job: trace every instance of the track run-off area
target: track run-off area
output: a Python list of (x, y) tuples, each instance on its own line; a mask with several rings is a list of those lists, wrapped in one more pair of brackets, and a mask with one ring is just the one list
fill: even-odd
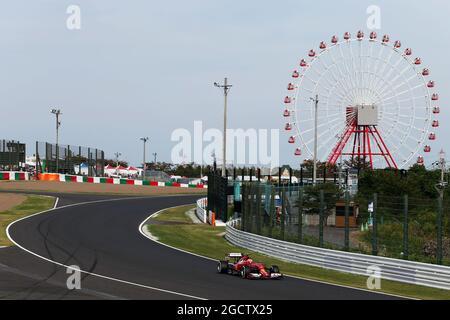
[[(153, 214), (165, 208), (195, 203), (199, 196), (173, 196), (125, 198), (106, 196), (55, 194), (59, 199), (57, 208), (33, 215), (14, 222), (8, 228), (8, 237), (17, 246), (0, 249), (0, 267), (18, 277), (25, 277), (33, 280), (3, 295), (12, 298), (33, 298), (132, 299), (261, 299), (265, 300), (284, 299), (397, 299), (397, 297), (358, 289), (289, 277), (279, 281), (249, 281), (216, 273), (216, 262), (168, 247), (145, 237), (139, 230), (139, 226)], [(67, 290), (66, 283), (69, 274), (67, 268), (74, 265), (82, 270), (81, 290)]]

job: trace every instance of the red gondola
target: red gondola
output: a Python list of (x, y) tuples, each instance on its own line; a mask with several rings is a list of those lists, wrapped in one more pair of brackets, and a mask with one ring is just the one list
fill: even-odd
[(288, 131), (292, 130), (292, 125), (290, 123), (286, 123), (285, 128), (286, 131)]
[(294, 84), (290, 83), (289, 82), (287, 90), (288, 89), (290, 91), (294, 90), (295, 88)]
[(314, 57), (316, 54), (314, 50), (312, 49), (311, 49), (308, 54), (309, 57)]
[(292, 99), (288, 96), (286, 96), (284, 100), (285, 105), (286, 104), (290, 104), (292, 101)]
[(419, 165), (423, 165), (424, 163), (424, 158), (421, 156), (420, 155), (417, 159), (417, 164)]
[(338, 37), (334, 35), (333, 37), (332, 35), (331, 42), (331, 43), (336, 44), (338, 41)]
[(295, 152), (295, 156), (301, 156), (302, 153), (300, 148), (296, 148)]
[(424, 68), (422, 72), (423, 77), (424, 76), (428, 76), (430, 74), (429, 69), (425, 68)]
[(298, 71), (295, 70), (292, 75), (293, 78), (299, 78), (300, 75)]
[(373, 30), (370, 34), (370, 40), (375, 40), (377, 37), (377, 33), (374, 31)]
[(398, 48), (397, 49), (401, 47), (401, 42), (398, 40), (394, 42), (394, 48)]
[(287, 109), (285, 109), (283, 113), (284, 118), (285, 117), (289, 117), (290, 115), (290, 111)]
[(351, 37), (350, 33), (349, 32), (345, 32), (344, 34), (344, 38), (345, 40), (349, 40)]
[(387, 44), (390, 40), (389, 35), (384, 35), (382, 41), (382, 43)]
[(362, 40), (364, 36), (364, 32), (360, 30), (360, 31), (357, 32), (357, 38), (358, 40)]
[(295, 142), (295, 137), (293, 136), (291, 136), (288, 141), (290, 144), (296, 143)]
[(326, 49), (326, 43), (322, 41), (320, 44), (319, 48), (320, 46), (320, 49), (324, 50), (322, 49)]
[(430, 81), (427, 83), (427, 87), (429, 88), (433, 88), (435, 85), (434, 81)]
[(410, 48), (406, 48), (404, 52), (404, 55), (409, 56), (412, 54), (412, 49)]
[(307, 67), (307, 62), (303, 59), (301, 59), (300, 64), (301, 67)]
[(433, 120), (432, 123), (432, 127), (436, 128), (439, 127), (439, 121), (437, 120)]
[(427, 146), (424, 146), (424, 152), (428, 153), (431, 152), (431, 147), (429, 145), (425, 145)]
[(421, 63), (421, 59), (419, 58), (415, 58), (414, 61), (415, 66), (416, 65), (420, 65)]
[(436, 107), (433, 107), (433, 114), (439, 114), (440, 112), (440, 108), (438, 106), (434, 106)]
[(433, 93), (435, 94), (432, 94), (432, 98), (430, 98), (434, 101), (437, 101), (439, 99), (439, 95), (437, 93)]
[(436, 140), (436, 134), (434, 133), (430, 133), (428, 137), (429, 140)]

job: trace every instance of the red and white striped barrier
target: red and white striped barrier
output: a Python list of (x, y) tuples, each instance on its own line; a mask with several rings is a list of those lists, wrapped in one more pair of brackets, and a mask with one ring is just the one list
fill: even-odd
[(22, 181), (29, 180), (29, 173), (27, 172), (6, 171), (0, 171), (0, 180), (18, 181)]
[(84, 183), (105, 184), (128, 185), (144, 186), (167, 187), (194, 188), (199, 189), (206, 189), (208, 185), (200, 184), (185, 184), (174, 182), (161, 182), (155, 181), (127, 179), (116, 178), (98, 177), (92, 177), (71, 175), (61, 174), (47, 173), (43, 173), (38, 175), (38, 180), (47, 181), (56, 181), (65, 182)]

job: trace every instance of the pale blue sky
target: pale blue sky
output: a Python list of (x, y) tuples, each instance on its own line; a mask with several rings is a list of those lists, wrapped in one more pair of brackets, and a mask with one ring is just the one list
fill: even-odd
[[(203, 120), (205, 127), (222, 128), (222, 96), (211, 84), (227, 75), (234, 86), (230, 95), (229, 126), (235, 128), (283, 128), (280, 99), (284, 96), (290, 73), (300, 57), (322, 40), (329, 41), (330, 35), (366, 28), (366, 8), (373, 3), (381, 7), (381, 34), (386, 33), (412, 47), (430, 68), (441, 97), (441, 129), (433, 151), (434, 157), (442, 146), (450, 152), (449, 125), (448, 86), (450, 79), (449, 49), (450, 5), (448, 1), (307, 1), (233, 1), (193, 0), (189, 1), (37, 0), (0, 1), (0, 104), (2, 111), (0, 138), (17, 139), (29, 143), (29, 153), (34, 152), (34, 141), (55, 141), (54, 118), (48, 113), (51, 106), (62, 108), (61, 143), (102, 148), (110, 158), (116, 150), (133, 164), (140, 164), (142, 146), (138, 138), (145, 135), (150, 137), (148, 159), (155, 150), (160, 160), (170, 160), (170, 151), (174, 143), (170, 141), (170, 134), (176, 127), (192, 129), (194, 120)], [(66, 27), (66, 9), (71, 3), (81, 6), (82, 30), (70, 32)], [(281, 163), (296, 163), (291, 148), (286, 142), (286, 136), (281, 134)]]

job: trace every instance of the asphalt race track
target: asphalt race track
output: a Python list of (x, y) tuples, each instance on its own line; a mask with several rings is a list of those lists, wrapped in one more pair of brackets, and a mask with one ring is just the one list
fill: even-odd
[[(22, 220), (12, 225), (9, 231), (13, 240), (25, 250), (16, 246), (0, 249), (0, 298), (19, 299), (211, 299), (379, 299), (397, 299), (395, 297), (359, 290), (291, 278), (286, 278), (279, 281), (251, 281), (216, 273), (216, 262), (165, 247), (146, 238), (140, 234), (138, 227), (149, 215), (161, 209), (178, 205), (194, 203), (198, 196), (184, 196), (133, 198), (127, 198), (119, 200), (106, 200), (109, 196), (77, 195), (60, 195), (60, 200), (58, 209)], [(47, 261), (32, 254), (33, 253), (63, 265), (77, 265), (84, 271), (81, 290), (70, 290), (66, 288), (67, 271), (66, 267)], [(85, 201), (100, 201), (90, 203)]]

